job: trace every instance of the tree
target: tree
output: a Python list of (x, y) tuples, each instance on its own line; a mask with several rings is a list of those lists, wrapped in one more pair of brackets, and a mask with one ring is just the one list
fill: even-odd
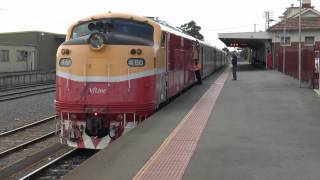
[(196, 25), (195, 21), (191, 21), (188, 23), (184, 24), (180, 26), (180, 29), (184, 31), (186, 34), (190, 34), (189, 35), (194, 37), (200, 40), (204, 40), (204, 36), (200, 33), (201, 27)]

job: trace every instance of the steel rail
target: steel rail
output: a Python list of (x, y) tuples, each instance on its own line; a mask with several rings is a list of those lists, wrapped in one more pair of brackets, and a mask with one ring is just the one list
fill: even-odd
[(57, 117), (55, 116), (51, 116), (47, 118), (44, 118), (44, 119), (31, 123), (26, 125), (15, 129), (11, 130), (1, 133), (0, 132), (0, 137), (8, 136), (9, 135), (16, 132), (32, 127), (43, 123), (48, 121), (53, 120)]
[(43, 86), (55, 85), (55, 83), (54, 83), (55, 81), (48, 81), (47, 83), (43, 82), (45, 83), (36, 83), (25, 85), (19, 85), (11, 87), (0, 88), (0, 92), (11, 91), (23, 89), (36, 87)]
[(0, 97), (0, 102), (2, 101), (6, 101), (20, 98), (34, 95), (46, 93), (51, 92), (57, 91), (55, 89), (55, 87), (49, 87), (51, 88), (36, 89), (22, 92), (18, 92), (2, 95)]
[[(14, 92), (0, 95), (0, 97), (3, 97), (15, 95), (23, 93), (27, 93), (37, 91), (50, 89), (54, 89), (56, 87), (52, 86), (54, 87), (46, 87), (34, 89), (29, 89), (22, 91), (18, 92)], [(10, 91), (14, 91), (16, 90), (12, 90)]]
[(25, 147), (36, 143), (47, 138), (52, 136), (56, 134), (56, 131), (52, 131), (52, 132), (46, 134), (42, 136), (29, 141), (14, 147), (1, 152), (0, 153), (0, 158), (2, 158), (2, 157), (14, 152), (15, 151), (17, 151)]

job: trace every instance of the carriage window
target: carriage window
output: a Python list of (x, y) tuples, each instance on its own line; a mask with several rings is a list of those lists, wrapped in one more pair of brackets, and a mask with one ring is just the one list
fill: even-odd
[(138, 45), (153, 46), (153, 31), (154, 31), (152, 26), (148, 24), (131, 20), (123, 19), (104, 19), (102, 20), (97, 20), (83, 23), (77, 26), (73, 29), (71, 39), (82, 38), (80, 37), (88, 36), (93, 33), (98, 32), (105, 34), (107, 40), (106, 44), (123, 45)]

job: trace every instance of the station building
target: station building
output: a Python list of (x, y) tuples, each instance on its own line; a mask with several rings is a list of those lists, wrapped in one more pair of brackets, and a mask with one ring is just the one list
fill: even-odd
[[(219, 39), (228, 46), (235, 47), (250, 48), (251, 51), (250, 62), (262, 64), (269, 69), (276, 69), (279, 71), (294, 77), (298, 79), (299, 73), (298, 53), (299, 39), (299, 24), (300, 8), (292, 5), (285, 10), (285, 11), (278, 22), (269, 28), (264, 32), (225, 33), (219, 33)], [(320, 53), (320, 12), (311, 5), (311, 0), (302, 0), (301, 17), (301, 80), (318, 87), (319, 81), (319, 71), (320, 67), (319, 63)]]
[(45, 32), (35, 31), (29, 31), (25, 32), (0, 33), (0, 73), (9, 72), (33, 71), (50, 70), (55, 69), (55, 61), (56, 53), (57, 49), (61, 43), (65, 41), (65, 35)]
[[(291, 7), (287, 8), (282, 17), (280, 17), (281, 21), (272, 26), (267, 31), (272, 34), (272, 44), (274, 51), (274, 67), (280, 71), (284, 73), (292, 76), (298, 78), (298, 71), (299, 67), (298, 63), (299, 35), (299, 7), (294, 7), (292, 4)], [(315, 9), (311, 4), (311, 0), (304, 0), (302, 5), (301, 14), (301, 80), (309, 82), (314, 79), (315, 72), (319, 72), (319, 61), (320, 39), (320, 12)]]

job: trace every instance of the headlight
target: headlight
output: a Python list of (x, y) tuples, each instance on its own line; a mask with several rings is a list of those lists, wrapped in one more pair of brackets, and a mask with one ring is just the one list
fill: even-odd
[(145, 60), (140, 58), (132, 58), (128, 59), (128, 62), (127, 62), (130, 67), (141, 67), (145, 66)]
[(67, 58), (62, 58), (61, 60), (60, 58), (59, 65), (63, 67), (67, 67), (71, 66), (72, 62), (71, 59)]
[(92, 34), (91, 34), (88, 40), (88, 42), (91, 46), (92, 48), (97, 49), (97, 50), (102, 48), (103, 47), (106, 40), (104, 35), (100, 33), (94, 33)]

